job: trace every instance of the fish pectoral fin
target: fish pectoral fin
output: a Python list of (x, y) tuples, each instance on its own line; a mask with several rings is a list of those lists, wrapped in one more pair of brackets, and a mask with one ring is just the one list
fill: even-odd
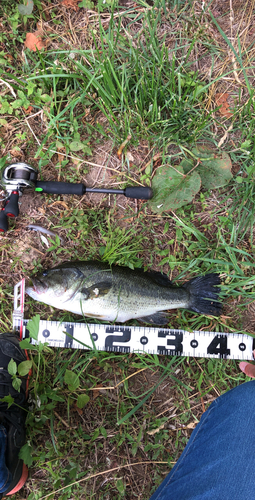
[(81, 293), (82, 294), (84, 299), (86, 300), (91, 299), (102, 297), (108, 293), (112, 285), (112, 281), (107, 281), (103, 282), (100, 282), (93, 285), (87, 288), (82, 288)]
[(150, 315), (138, 318), (138, 320), (143, 322), (151, 324), (164, 325), (167, 323), (168, 323), (168, 319), (166, 315), (162, 312), (157, 312), (157, 313)]

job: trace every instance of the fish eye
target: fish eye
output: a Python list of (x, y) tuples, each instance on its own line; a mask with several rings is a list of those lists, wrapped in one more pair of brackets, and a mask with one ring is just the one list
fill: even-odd
[(43, 277), (47, 276), (48, 272), (49, 271), (45, 271), (42, 273), (42, 276), (45, 276)]

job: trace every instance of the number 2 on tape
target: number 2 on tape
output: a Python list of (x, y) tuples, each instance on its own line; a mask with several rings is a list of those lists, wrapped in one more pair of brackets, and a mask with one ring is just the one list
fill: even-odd
[(124, 343), (129, 342), (131, 338), (131, 329), (127, 327), (114, 327), (108, 326), (110, 327), (106, 327), (105, 332), (111, 334), (119, 332), (119, 335), (107, 335), (105, 339), (105, 348), (107, 351), (120, 352), (130, 353), (130, 346), (115, 345), (114, 347), (113, 342), (117, 342)]

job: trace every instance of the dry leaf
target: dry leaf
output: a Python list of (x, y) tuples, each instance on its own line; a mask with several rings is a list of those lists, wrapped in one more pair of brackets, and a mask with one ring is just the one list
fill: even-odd
[(193, 422), (189, 423), (186, 427), (188, 429), (194, 429), (196, 427), (197, 423), (198, 422)]
[(24, 43), (25, 47), (26, 47), (31, 50), (36, 52), (37, 48), (38, 50), (42, 50), (44, 48), (46, 48), (46, 44), (42, 39), (38, 31), (33, 32), (35, 33), (27, 33), (26, 35), (26, 39)]
[(233, 129), (233, 123), (231, 123), (231, 124), (227, 130), (226, 129), (225, 133), (218, 143), (217, 146), (219, 149), (228, 137), (229, 132)]
[(76, 11), (80, 11), (79, 10), (78, 4), (77, 6), (79, 0), (63, 0), (61, 4), (61, 5), (74, 10)]
[(19, 159), (23, 158), (24, 154), (23, 151), (20, 150), (20, 148), (16, 149), (17, 148), (12, 148), (14, 149), (10, 150), (9, 155), (10, 153), (11, 157), (14, 157)]
[(100, 394), (100, 392), (97, 388), (93, 388), (93, 400), (97, 398)]
[(59, 201), (56, 201), (50, 204), (49, 207), (53, 207), (54, 205), (59, 204), (63, 206), (63, 207), (67, 209), (69, 208), (65, 202), (61, 201), (57, 200)]
[(147, 431), (147, 434), (150, 435), (154, 435), (164, 428), (165, 424), (164, 422), (163, 424), (162, 424), (157, 428), (150, 431)]
[(229, 94), (227, 93), (216, 93), (215, 96), (215, 102), (217, 107), (220, 106), (219, 110), (218, 110), (221, 116), (228, 118), (232, 117), (233, 114), (234, 113), (229, 110), (229, 105), (228, 100)]
[(58, 147), (57, 150), (58, 159), (58, 163), (60, 163), (60, 164), (64, 161), (65, 157), (65, 152), (66, 154), (65, 148), (61, 147)]
[(126, 157), (130, 163), (134, 162), (134, 158), (132, 154), (130, 153), (132, 152), (127, 151), (126, 153)]
[(124, 148), (129, 141), (132, 137), (131, 135), (128, 135), (125, 141), (122, 143), (117, 152), (118, 157), (121, 157), (122, 152)]
[(13, 57), (11, 54), (5, 54), (4, 57), (5, 58), (9, 59), (10, 61), (11, 62), (12, 62), (14, 58)]
[(215, 101), (217, 106), (221, 105), (222, 104), (226, 103), (229, 95), (228, 93), (216, 93), (215, 96)]
[(27, 109), (24, 107), (23, 108), (23, 109), (26, 115), (27, 114), (31, 114), (31, 113), (33, 110), (33, 106), (29, 105)]

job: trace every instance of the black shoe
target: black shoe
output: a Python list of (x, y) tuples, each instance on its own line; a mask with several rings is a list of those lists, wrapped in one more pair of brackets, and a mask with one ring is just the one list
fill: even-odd
[[(13, 494), (20, 490), (26, 480), (28, 475), (28, 471), (27, 467), (19, 457), (19, 451), (26, 441), (25, 422), (27, 414), (26, 410), (28, 394), (28, 382), (29, 376), (23, 377), (19, 392), (12, 387), (12, 378), (7, 369), (9, 363), (12, 358), (17, 364), (27, 360), (26, 352), (20, 348), (18, 336), (12, 333), (5, 333), (0, 335), (0, 424), (6, 428), (7, 432), (7, 441), (5, 458), (7, 467), (12, 475), (12, 481), (8, 488), (0, 497)], [(8, 404), (1, 401), (1, 399), (10, 394), (15, 401), (8, 409)]]

